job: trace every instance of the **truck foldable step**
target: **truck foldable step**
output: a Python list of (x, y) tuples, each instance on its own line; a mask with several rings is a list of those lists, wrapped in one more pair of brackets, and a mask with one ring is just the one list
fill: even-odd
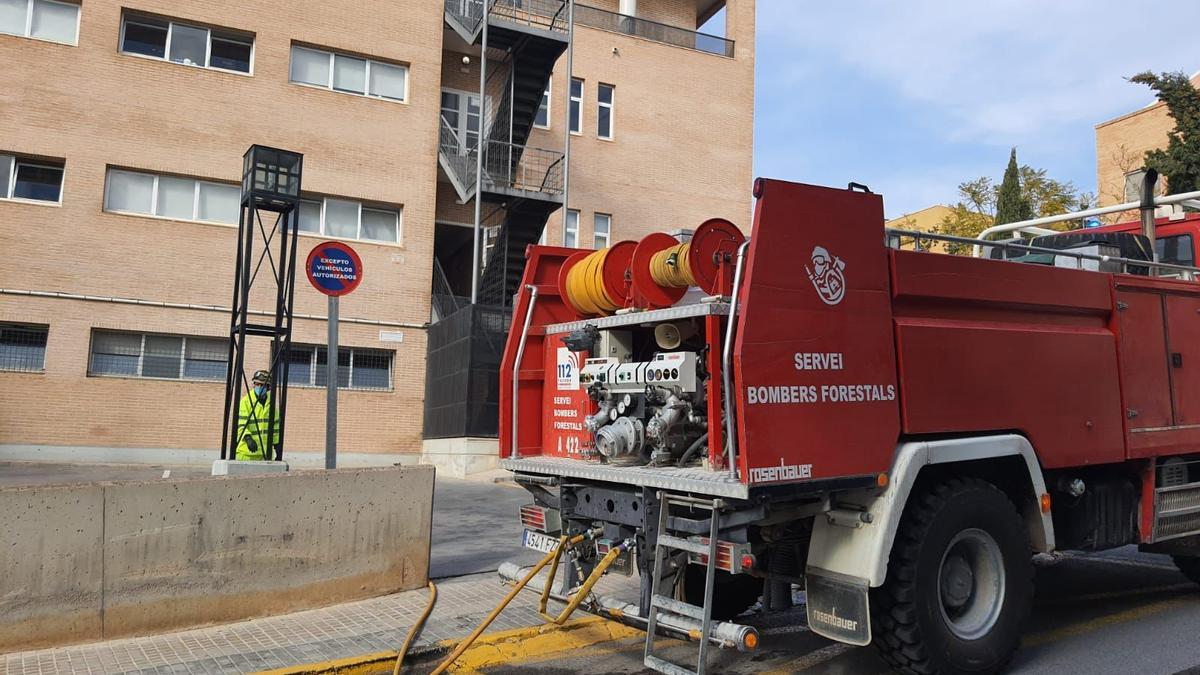
[(668, 675), (698, 675), (697, 672), (680, 666), (676, 664), (652, 655), (649, 655), (644, 657), (644, 665), (658, 672)]
[(704, 615), (704, 608), (685, 602), (664, 596), (660, 595), (654, 595), (651, 600), (652, 604), (657, 607), (671, 613), (688, 617), (699, 621), (703, 621)]

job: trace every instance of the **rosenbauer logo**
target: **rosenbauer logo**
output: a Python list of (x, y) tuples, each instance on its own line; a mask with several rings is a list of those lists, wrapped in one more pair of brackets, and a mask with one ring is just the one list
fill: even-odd
[(815, 246), (811, 256), (812, 268), (805, 266), (808, 277), (814, 286), (823, 302), (829, 305), (838, 305), (844, 298), (846, 285), (844, 273), (845, 263), (839, 258), (830, 255), (826, 248), (819, 246)]

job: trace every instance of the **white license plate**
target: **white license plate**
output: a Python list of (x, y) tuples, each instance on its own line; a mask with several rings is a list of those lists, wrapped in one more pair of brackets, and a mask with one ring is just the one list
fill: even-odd
[(545, 553), (550, 553), (559, 543), (558, 539), (530, 530), (525, 530), (523, 534), (523, 546), (532, 549)]

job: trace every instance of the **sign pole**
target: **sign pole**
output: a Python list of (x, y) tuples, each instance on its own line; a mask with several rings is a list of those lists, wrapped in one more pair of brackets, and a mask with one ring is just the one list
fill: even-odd
[(339, 363), (338, 335), (339, 331), (339, 297), (353, 291), (361, 282), (363, 267), (361, 259), (353, 249), (341, 242), (328, 241), (317, 245), (309, 254), (306, 264), (306, 275), (314, 288), (328, 297), (328, 321), (326, 377), (326, 417), (325, 466), (327, 470), (336, 468), (337, 396)]
[(339, 296), (329, 295), (328, 300), (327, 378), (326, 434), (325, 453), (325, 469), (336, 469), (337, 396), (339, 357), (338, 337), (339, 329)]

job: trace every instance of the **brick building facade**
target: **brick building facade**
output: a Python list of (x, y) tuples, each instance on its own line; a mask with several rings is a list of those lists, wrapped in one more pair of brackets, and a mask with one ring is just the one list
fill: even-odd
[[(1138, 200), (1139, 171), (1144, 167), (1144, 158), (1147, 151), (1166, 147), (1169, 133), (1175, 128), (1175, 121), (1170, 115), (1165, 103), (1157, 101), (1140, 109), (1096, 125), (1097, 185), (1099, 207)], [(1200, 87), (1200, 72), (1192, 76), (1192, 83)], [(1121, 217), (1130, 217), (1128, 213)]]
[[(220, 440), (224, 358), (235, 251), (236, 209), (230, 217), (244, 150), (255, 142), (305, 154), (299, 258), (323, 238), (348, 239), (364, 259), (364, 282), (341, 303), (341, 344), (356, 364), (340, 397), (339, 448), (346, 463), (408, 461), (421, 449), (426, 346), (437, 237), (472, 223), (472, 204), (460, 202), (438, 163), (439, 128), (447, 92), (478, 90), (479, 56), (446, 29), (443, 2), (244, 3), (89, 0), (83, 3), (28, 0), (23, 14), (0, 13), (0, 59), (9, 64), (0, 107), (0, 236), (10, 260), (0, 271), (0, 456), (169, 462), (211, 457)], [(586, 25), (575, 26), (573, 77), (582, 81), (582, 129), (572, 137), (568, 207), (576, 246), (592, 247), (601, 221), (613, 242), (722, 216), (749, 228), (754, 67), (754, 1), (730, 0), (722, 13), (732, 56)], [(323, 359), (325, 300), (301, 279), (297, 283), (294, 362), (285, 454), (299, 462), (314, 461), (323, 445), (324, 394), (316, 364)], [(709, 0), (640, 0), (637, 16), (688, 32), (726, 3)], [(546, 124), (534, 130), (530, 144), (563, 145), (570, 88), (565, 57), (554, 68)], [(608, 86), (610, 139), (597, 137), (601, 84)], [(566, 235), (562, 208), (547, 224), (545, 240), (558, 245)], [(617, 0), (592, 0), (600, 11), (617, 12)], [(251, 308), (271, 309), (262, 297)]]

